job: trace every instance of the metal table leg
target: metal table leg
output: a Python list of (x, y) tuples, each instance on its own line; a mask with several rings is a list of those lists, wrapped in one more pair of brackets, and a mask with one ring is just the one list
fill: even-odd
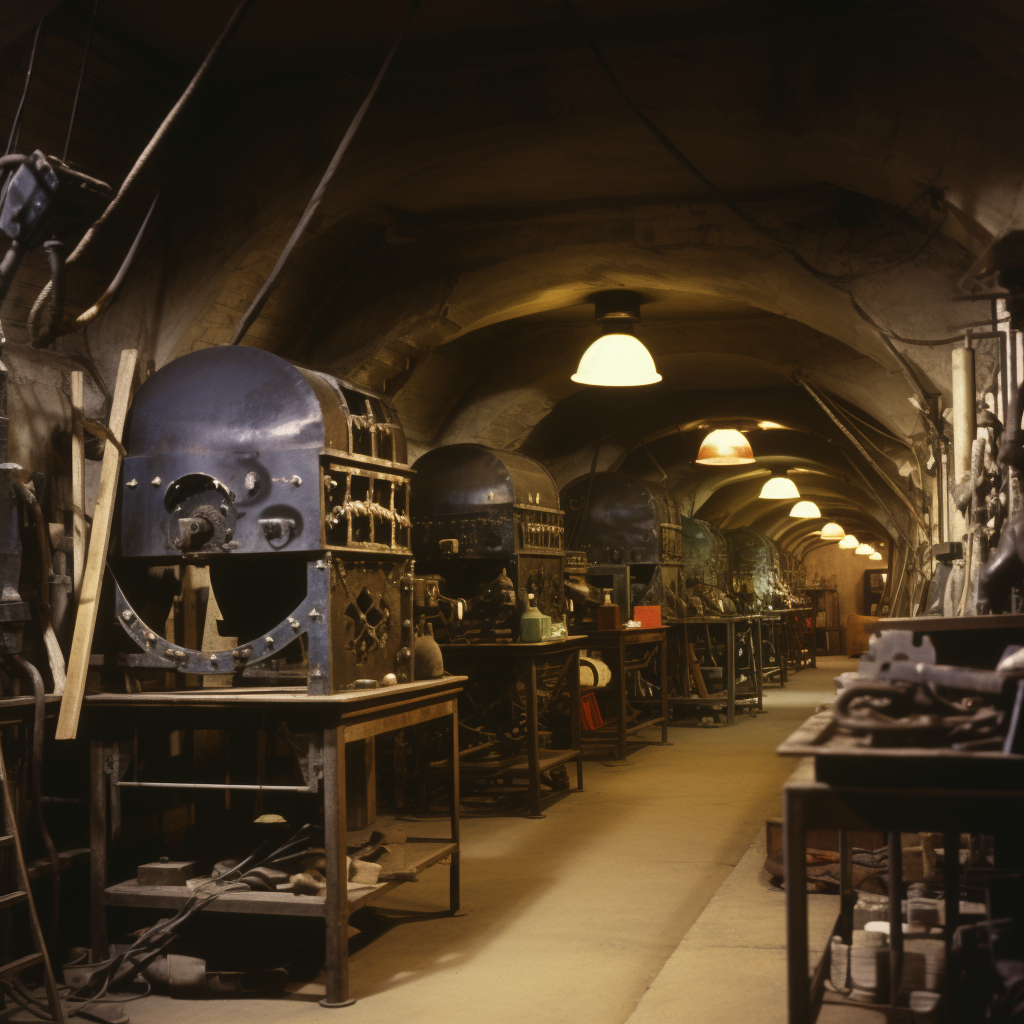
[(107, 934), (106, 908), (104, 894), (107, 883), (107, 790), (104, 766), (106, 748), (103, 739), (90, 739), (90, 868), (91, 938), (93, 963), (108, 959), (109, 949)]
[(623, 640), (620, 636), (618, 644), (619, 696), (619, 709), (617, 737), (617, 752), (618, 760), (627, 760), (627, 704), (626, 681), (626, 648)]
[(727, 726), (735, 725), (736, 681), (736, 656), (735, 623), (732, 619), (726, 622), (726, 671), (727, 693)]
[(348, 938), (348, 911), (347, 824), (345, 757), (345, 730), (344, 726), (326, 728), (323, 733), (324, 813), (326, 875), (327, 882), (325, 906), (326, 928), (326, 996), (320, 1004), (327, 1007), (350, 1006), (356, 1001), (349, 996)]
[(662, 716), (661, 733), (661, 745), (669, 745), (668, 732), (670, 709), (668, 687), (668, 633), (666, 632), (664, 638), (660, 644), (660, 683)]
[(955, 982), (957, 971), (956, 959), (951, 953), (953, 936), (959, 924), (960, 880), (960, 865), (959, 860), (960, 832), (945, 832), (944, 837), (944, 882), (945, 934), (947, 945), (946, 974), (946, 988), (947, 996), (946, 1019), (949, 1024), (956, 1024), (960, 1020), (959, 1005)]
[(806, 843), (807, 829), (805, 812), (800, 795), (785, 787), (783, 794), (785, 899), (786, 908), (788, 999), (788, 1024), (811, 1024), (809, 976), (809, 962), (806, 893)]
[(530, 812), (528, 817), (535, 818), (545, 817), (541, 810), (541, 785), (539, 761), (539, 724), (537, 702), (537, 666), (536, 659), (530, 657), (527, 681), (527, 751), (529, 774), (529, 790)]
[(889, 938), (890, 960), (890, 980), (889, 1002), (891, 1006), (895, 1006), (897, 1002), (902, 971), (903, 959), (902, 894), (902, 856), (901, 835), (899, 831), (888, 833), (888, 849), (889, 871), (888, 875), (889, 891), (889, 913), (890, 933)]
[(571, 740), (572, 748), (578, 751), (576, 759), (577, 791), (583, 792), (583, 760), (580, 713), (581, 709), (580, 674), (579, 670), (580, 650), (576, 649), (572, 654), (569, 668), (570, 676), (569, 682), (571, 705), (570, 717), (571, 727)]
[(756, 651), (753, 656), (757, 696), (758, 701), (757, 706), (759, 711), (763, 711), (763, 644), (762, 621), (759, 615), (756, 619), (757, 643)]
[(853, 878), (853, 857), (852, 834), (848, 829), (841, 829), (839, 834), (840, 856), (840, 930), (842, 941), (849, 946), (852, 940), (854, 909), (857, 899)]
[[(451, 775), (451, 812), (450, 816), (451, 836), (450, 841), (458, 845), (460, 841), (460, 762), (458, 712), (458, 700), (452, 700), (451, 705), (452, 750), (450, 767)], [(449, 891), (450, 897), (450, 910), (453, 914), (460, 910), (460, 852), (458, 848), (451, 854)]]

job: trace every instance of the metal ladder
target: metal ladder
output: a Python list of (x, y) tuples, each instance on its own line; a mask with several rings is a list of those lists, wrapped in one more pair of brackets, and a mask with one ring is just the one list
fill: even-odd
[(0, 894), (0, 910), (7, 910), (22, 902), (27, 903), (34, 952), (0, 966), (0, 978), (9, 978), (32, 967), (42, 964), (51, 1019), (58, 1024), (65, 1024), (65, 1017), (32, 895), (11, 798), (7, 771), (2, 750), (0, 746), (0, 793), (3, 803), (4, 835), (0, 836), (0, 848), (13, 848), (16, 884), (21, 887), (13, 892)]

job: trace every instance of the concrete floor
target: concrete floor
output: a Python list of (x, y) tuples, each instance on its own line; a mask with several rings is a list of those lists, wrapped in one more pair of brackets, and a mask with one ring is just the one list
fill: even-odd
[[(337, 1013), (348, 1024), (378, 1024), (382, 1021), (431, 1024), (564, 1024), (568, 1021), (608, 1024), (754, 1020), (759, 1023), (784, 1019), (784, 948), (778, 944), (782, 926), (782, 896), (768, 889), (760, 869), (764, 853), (750, 847), (767, 817), (781, 812), (780, 789), (795, 764), (774, 755), (776, 745), (834, 693), (832, 677), (853, 665), (844, 658), (821, 658), (819, 668), (794, 675), (786, 689), (766, 688), (764, 716), (741, 718), (733, 729), (672, 728), (670, 747), (648, 746), (622, 767), (586, 762), (584, 793), (559, 801), (543, 820), (476, 818), (463, 823), (463, 917), (419, 921), (395, 927), (356, 953), (350, 962), (356, 1006), (329, 1012), (317, 1006), (314, 991), (292, 998), (194, 1003), (153, 996), (127, 1006), (134, 1024), (212, 1021), (245, 1024), (319, 1019)], [(428, 870), (418, 884), (399, 887), (386, 905), (409, 910), (441, 909), (446, 905), (447, 868)], [(689, 938), (688, 932), (741, 860), (742, 865)], [(440, 825), (406, 826), (417, 834), (440, 834)], [(834, 911), (822, 904), (821, 921)]]

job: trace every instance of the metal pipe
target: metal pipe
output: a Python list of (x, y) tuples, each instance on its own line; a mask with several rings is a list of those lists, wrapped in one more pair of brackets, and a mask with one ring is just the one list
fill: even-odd
[(114, 783), (117, 787), (134, 788), (163, 788), (224, 790), (300, 792), (305, 793), (316, 793), (319, 789), (318, 785), (297, 786), (242, 784), (192, 783), (127, 781), (119, 780)]
[[(970, 473), (973, 442), (976, 436), (975, 385), (975, 354), (969, 344), (952, 350), (953, 448), (952, 487), (957, 487), (964, 476)], [(951, 524), (954, 539), (960, 539), (967, 530), (967, 517), (955, 510)]]

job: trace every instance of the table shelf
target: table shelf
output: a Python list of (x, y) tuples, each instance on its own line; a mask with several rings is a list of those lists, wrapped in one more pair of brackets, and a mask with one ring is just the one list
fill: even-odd
[[(203, 908), (203, 912), (309, 917), (326, 917), (326, 896), (276, 892), (226, 892)], [(186, 886), (156, 885), (140, 885), (136, 878), (107, 887), (104, 891), (104, 903), (109, 906), (175, 910), (181, 910), (195, 894)], [(434, 839), (408, 838), (405, 846), (415, 844), (418, 848), (412, 863), (407, 863), (405, 869), (415, 871), (417, 875), (458, 851), (458, 844), (438, 842)], [(358, 889), (348, 889), (349, 914), (363, 906), (372, 904), (407, 880), (396, 880)]]
[[(495, 761), (473, 761), (464, 759), (460, 761), (460, 772), (465, 776), (473, 776), (477, 778), (495, 776), (505, 776), (528, 779), (532, 776), (528, 757), (526, 753)], [(540, 749), (537, 770), (539, 774), (544, 774), (561, 765), (577, 759), (580, 753), (579, 749), (563, 750), (550, 750)]]

